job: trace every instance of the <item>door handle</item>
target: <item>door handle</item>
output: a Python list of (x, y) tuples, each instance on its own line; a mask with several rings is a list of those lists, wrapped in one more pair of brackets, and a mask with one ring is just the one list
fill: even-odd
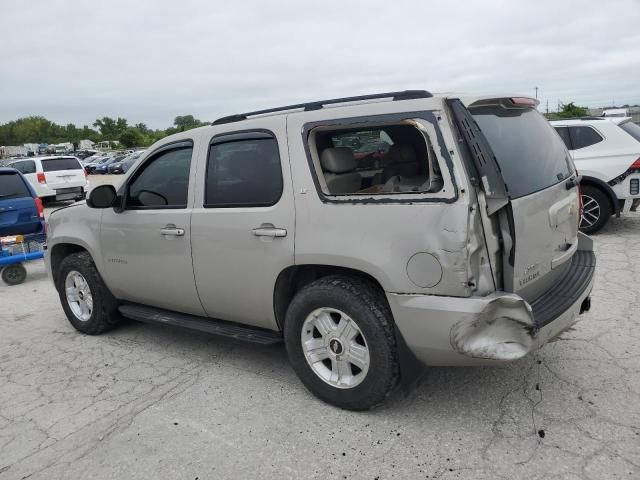
[(173, 224), (169, 224), (159, 230), (162, 235), (180, 236), (184, 236), (185, 232), (186, 231), (182, 228), (178, 228)]
[(262, 224), (260, 227), (252, 229), (252, 233), (256, 236), (269, 237), (285, 237), (287, 234), (287, 230), (283, 228), (278, 228), (271, 224)]

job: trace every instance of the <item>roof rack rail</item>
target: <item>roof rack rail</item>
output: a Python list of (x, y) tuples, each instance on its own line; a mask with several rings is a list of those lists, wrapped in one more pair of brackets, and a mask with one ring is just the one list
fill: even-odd
[(244, 120), (251, 116), (301, 109), (305, 111), (310, 111), (322, 109), (326, 105), (371, 100), (377, 99), (390, 98), (394, 101), (428, 98), (433, 97), (431, 93), (425, 90), (404, 90), (406, 91), (391, 92), (339, 98), (296, 104), (274, 108), (261, 110), (222, 117), (212, 122), (212, 125), (216, 125), (235, 122)]
[(613, 117), (596, 116), (592, 116), (586, 115), (588, 116), (569, 117), (565, 118), (554, 118), (550, 119), (551, 121), (566, 120), (605, 120)]

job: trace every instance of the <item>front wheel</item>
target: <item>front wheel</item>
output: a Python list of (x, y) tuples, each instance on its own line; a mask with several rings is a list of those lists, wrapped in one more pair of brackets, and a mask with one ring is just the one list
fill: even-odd
[(589, 185), (585, 185), (581, 187), (582, 207), (583, 210), (580, 225), (580, 230), (587, 234), (591, 234), (601, 229), (608, 221), (612, 214), (612, 209), (611, 204), (606, 194), (599, 188)]
[(78, 252), (65, 257), (61, 262), (56, 274), (56, 285), (65, 314), (74, 328), (85, 334), (96, 335), (116, 326), (120, 321), (120, 316), (117, 311), (118, 303), (104, 283), (91, 257), (88, 252)]
[(291, 363), (299, 378), (310, 391), (324, 401), (338, 407), (353, 410), (367, 410), (383, 402), (393, 391), (398, 381), (399, 371), (392, 316), (382, 292), (371, 284), (360, 279), (336, 276), (323, 278), (309, 284), (296, 294), (287, 311), (284, 332), (285, 342)]

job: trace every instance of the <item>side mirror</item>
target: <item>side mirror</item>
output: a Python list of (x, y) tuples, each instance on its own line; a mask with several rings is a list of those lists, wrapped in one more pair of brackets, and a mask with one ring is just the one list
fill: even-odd
[(116, 195), (116, 191), (113, 185), (101, 185), (91, 190), (87, 198), (86, 203), (90, 208), (108, 208), (113, 206)]

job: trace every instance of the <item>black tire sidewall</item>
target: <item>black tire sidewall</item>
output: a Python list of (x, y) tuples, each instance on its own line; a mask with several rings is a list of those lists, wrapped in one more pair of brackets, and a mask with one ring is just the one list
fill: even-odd
[(585, 195), (594, 199), (598, 204), (600, 208), (600, 215), (597, 221), (592, 226), (586, 227), (580, 227), (580, 231), (587, 234), (591, 234), (601, 230), (608, 221), (612, 214), (612, 210), (610, 202), (605, 192), (604, 192), (599, 188), (589, 185), (581, 186), (581, 195)]
[[(382, 402), (389, 394), (395, 385), (398, 371), (392, 326), (381, 324), (380, 318), (362, 297), (336, 286), (312, 284), (299, 292), (291, 303), (287, 312), (284, 333), (286, 346), (292, 366), (301, 380), (309, 390), (325, 402), (351, 410), (365, 410), (373, 407)], [(302, 349), (301, 338), (302, 325), (309, 314), (315, 310), (323, 308), (334, 308), (343, 312), (356, 322), (364, 337), (369, 350), (370, 364), (366, 377), (360, 384), (352, 388), (342, 389), (330, 385), (320, 378), (313, 370), (307, 361)], [(381, 304), (374, 307), (380, 310)]]
[[(83, 333), (93, 335), (101, 333), (111, 327), (116, 322), (112, 321), (111, 316), (116, 305), (113, 298), (106, 288), (96, 268), (88, 254), (79, 253), (71, 255), (62, 260), (57, 274), (56, 285), (63, 309), (68, 319), (75, 329)], [(70, 271), (78, 271), (87, 282), (93, 299), (93, 308), (91, 316), (88, 321), (82, 321), (75, 316), (70, 307), (66, 298), (65, 279)]]

